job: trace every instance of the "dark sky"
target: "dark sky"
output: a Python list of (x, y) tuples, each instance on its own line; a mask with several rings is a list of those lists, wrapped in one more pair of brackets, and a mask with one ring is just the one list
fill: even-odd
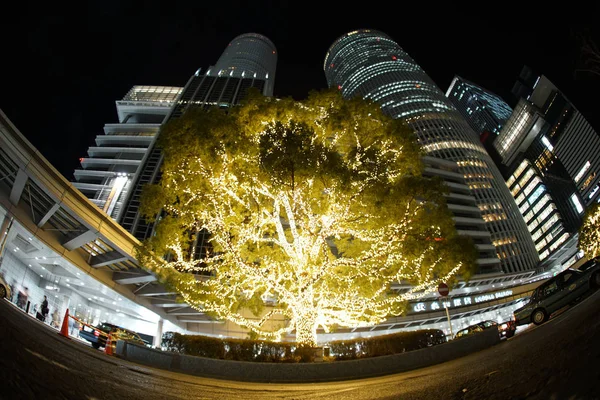
[[(335, 2), (336, 6), (321, 2), (220, 1), (212, 6), (207, 2), (150, 1), (139, 2), (106, 0), (99, 2), (80, 2), (65, 6), (58, 2), (44, 3), (48, 9), (37, 8), (35, 16), (25, 9), (20, 12), (16, 1), (12, 13), (4, 13), (0, 29), (1, 46), (0, 108), (16, 126), (68, 180), (98, 133), (102, 133), (104, 124), (117, 122), (115, 100), (121, 99), (133, 85), (184, 86), (188, 78), (199, 68), (204, 70), (215, 63), (230, 40), (243, 33), (254, 32), (270, 37), (279, 51), (274, 96), (304, 99), (311, 89), (323, 89), (326, 85), (322, 64), (329, 46), (340, 36), (353, 30), (367, 28), (380, 30), (389, 35), (414, 58), (444, 92), (456, 73), (502, 96), (512, 107), (516, 101), (509, 93), (523, 65), (528, 65), (551, 80), (575, 105), (600, 133), (600, 108), (597, 96), (600, 91), (600, 74), (575, 73), (582, 61), (577, 34), (588, 32), (599, 46), (600, 36), (595, 25), (600, 9), (591, 2), (572, 9), (576, 3), (564, 2), (554, 8), (547, 2), (514, 2), (479, 2), (476, 10), (455, 5), (441, 6), (429, 1), (407, 7), (403, 2)], [(343, 10), (353, 4), (361, 6), (353, 13)]]

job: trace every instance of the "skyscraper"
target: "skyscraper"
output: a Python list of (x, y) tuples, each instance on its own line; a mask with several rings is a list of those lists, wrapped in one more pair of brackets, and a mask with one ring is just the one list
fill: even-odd
[(542, 75), (536, 80), (529, 101), (542, 111), (545, 119), (550, 126), (547, 135), (548, 142), (552, 148), (551, 154), (560, 161), (577, 187), (578, 192), (586, 207), (596, 202), (600, 202), (600, 135), (589, 123), (586, 119), (556, 86), (546, 77), (546, 76)]
[[(262, 35), (254, 33), (246, 33), (238, 36), (231, 41), (214, 66), (209, 67), (205, 74), (201, 74), (199, 70), (190, 78), (165, 121), (181, 116), (189, 106), (210, 107), (215, 106), (227, 108), (236, 104), (247, 94), (248, 89), (252, 87), (256, 88), (266, 96), (273, 96), (274, 81), (277, 59), (277, 52), (275, 46), (269, 39)], [(138, 171), (134, 179), (134, 184), (124, 208), (120, 222), (122, 226), (140, 240), (144, 240), (152, 234), (154, 227), (154, 223), (145, 221), (139, 212), (141, 191), (144, 185), (156, 183), (160, 178), (160, 168), (162, 161), (162, 151), (155, 145), (156, 135), (149, 151), (142, 162), (143, 166)]]
[(446, 95), (461, 114), (466, 120), (474, 131), (480, 136), (485, 131), (497, 134), (508, 119), (512, 112), (511, 107), (502, 99), (497, 95), (459, 76), (455, 76), (448, 89)]
[(340, 37), (331, 45), (325, 57), (324, 68), (328, 86), (338, 88), (346, 99), (359, 95), (379, 103), (384, 113), (392, 117), (404, 120), (415, 132), (422, 147), (428, 155), (453, 161), (457, 163), (476, 199), (505, 272), (518, 272), (535, 268), (539, 260), (538, 255), (526, 225), (500, 172), (480, 142), (478, 136), (443, 93), (412, 58), (386, 34), (373, 30), (364, 29), (348, 33)]
[(600, 137), (597, 133), (567, 98), (544, 75), (535, 75), (528, 67), (524, 67), (519, 81), (515, 86), (514, 94), (521, 96), (511, 117), (497, 137), (493, 145), (499, 152), (510, 176), (507, 182), (513, 193), (528, 225), (543, 262), (540, 266), (569, 265), (579, 257), (577, 246), (578, 232), (585, 208), (599, 199)]
[[(576, 208), (577, 203), (581, 207), (575, 187), (559, 160), (552, 156), (552, 146), (546, 136), (549, 126), (542, 111), (524, 98), (520, 99), (513, 111), (508, 114), (496, 112), (499, 108), (510, 111), (510, 107), (498, 96), (468, 81), (456, 76), (446, 94), (476, 132), (480, 134), (480, 139), (500, 169), (528, 227), (540, 258), (539, 267), (548, 268), (565, 264), (577, 253), (577, 230), (581, 222), (581, 218)], [(530, 97), (534, 88), (525, 94)]]

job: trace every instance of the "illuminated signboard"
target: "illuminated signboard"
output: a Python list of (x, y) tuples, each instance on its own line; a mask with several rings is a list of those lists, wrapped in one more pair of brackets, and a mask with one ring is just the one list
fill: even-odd
[(429, 311), (436, 311), (446, 307), (448, 308), (452, 308), (471, 305), (494, 300), (510, 296), (514, 293), (511, 289), (499, 292), (484, 294), (474, 296), (460, 297), (450, 299), (446, 301), (433, 301), (421, 302), (412, 304), (412, 312), (417, 313)]

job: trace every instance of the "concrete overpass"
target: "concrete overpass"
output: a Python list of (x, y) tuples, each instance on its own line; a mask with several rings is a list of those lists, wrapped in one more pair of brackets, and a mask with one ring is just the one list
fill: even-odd
[[(153, 275), (143, 270), (136, 259), (135, 248), (141, 243), (88, 199), (54, 168), (32, 144), (21, 134), (0, 109), (0, 204), (6, 217), (1, 222), (0, 230), (4, 235), (3, 246), (5, 250), (18, 249), (21, 253), (27, 244), (27, 240), (23, 243), (24, 236), (41, 243), (38, 247), (59, 255), (62, 259), (117, 293), (152, 311), (161, 317), (184, 329), (191, 315), (200, 322), (209, 321), (204, 315), (176, 301), (175, 294), (159, 284)], [(40, 252), (39, 257), (25, 257), (33, 260), (32, 268), (40, 266), (49, 272), (51, 267), (43, 266), (47, 257)], [(29, 256), (34, 256), (36, 246), (31, 245)], [(60, 141), (57, 140), (56, 152), (60, 152)]]

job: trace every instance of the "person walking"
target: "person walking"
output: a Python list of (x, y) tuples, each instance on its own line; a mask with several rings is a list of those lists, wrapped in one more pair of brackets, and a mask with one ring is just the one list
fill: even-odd
[(48, 304), (47, 296), (45, 295), (44, 294), (44, 299), (41, 306), (40, 310), (37, 312), (36, 316), (40, 321), (44, 322), (46, 318), (49, 311)]

